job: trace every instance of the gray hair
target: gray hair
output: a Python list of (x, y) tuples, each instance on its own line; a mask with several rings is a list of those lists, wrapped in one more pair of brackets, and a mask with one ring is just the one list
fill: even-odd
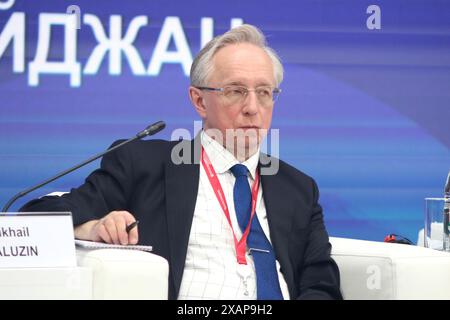
[(193, 61), (190, 72), (190, 81), (192, 86), (206, 86), (209, 78), (213, 71), (213, 57), (220, 49), (232, 44), (245, 43), (250, 43), (264, 50), (268, 55), (272, 62), (274, 71), (274, 76), (277, 86), (279, 86), (283, 79), (283, 68), (280, 59), (274, 50), (267, 46), (266, 40), (264, 34), (257, 28), (248, 24), (244, 24), (230, 30), (222, 35), (216, 37), (206, 44), (204, 48), (200, 52)]

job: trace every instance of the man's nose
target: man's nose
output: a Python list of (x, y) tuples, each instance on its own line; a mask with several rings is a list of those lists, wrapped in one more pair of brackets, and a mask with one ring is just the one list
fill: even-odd
[(260, 103), (258, 99), (257, 95), (255, 91), (249, 91), (246, 97), (245, 96), (243, 111), (248, 114), (256, 114), (258, 111), (259, 106), (260, 108)]

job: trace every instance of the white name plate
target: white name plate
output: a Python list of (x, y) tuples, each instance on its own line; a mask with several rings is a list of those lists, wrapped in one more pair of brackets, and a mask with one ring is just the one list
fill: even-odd
[(25, 267), (76, 267), (76, 260), (72, 217), (70, 212), (47, 212), (29, 213), (25, 212), (15, 213), (9, 212), (0, 214), (0, 268)]

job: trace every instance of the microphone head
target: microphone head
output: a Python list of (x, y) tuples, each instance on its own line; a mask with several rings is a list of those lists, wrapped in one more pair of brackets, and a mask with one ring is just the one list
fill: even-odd
[(166, 125), (164, 121), (159, 121), (155, 123), (148, 126), (147, 128), (140, 132), (136, 135), (139, 139), (144, 137), (146, 136), (153, 135), (164, 129)]

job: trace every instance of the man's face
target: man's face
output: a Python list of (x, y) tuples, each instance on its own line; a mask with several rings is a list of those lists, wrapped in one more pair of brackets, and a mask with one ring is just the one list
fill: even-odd
[[(251, 44), (243, 43), (228, 46), (219, 50), (213, 58), (214, 68), (206, 86), (216, 88), (221, 88), (231, 85), (239, 85), (249, 89), (248, 95), (236, 103), (230, 104), (228, 99), (220, 92), (200, 90), (191, 88), (191, 99), (194, 90), (198, 96), (197, 102), (201, 106), (197, 106), (193, 98), (194, 104), (203, 121), (205, 130), (216, 129), (222, 133), (223, 137), (227, 138), (227, 130), (231, 129), (236, 133), (243, 132), (247, 135), (251, 135), (261, 131), (260, 129), (268, 130), (271, 122), (273, 107), (273, 103), (263, 104), (253, 89), (263, 86), (276, 87), (272, 61), (263, 49)], [(258, 133), (256, 147), (260, 142), (261, 137)], [(245, 148), (249, 148), (247, 140)]]

